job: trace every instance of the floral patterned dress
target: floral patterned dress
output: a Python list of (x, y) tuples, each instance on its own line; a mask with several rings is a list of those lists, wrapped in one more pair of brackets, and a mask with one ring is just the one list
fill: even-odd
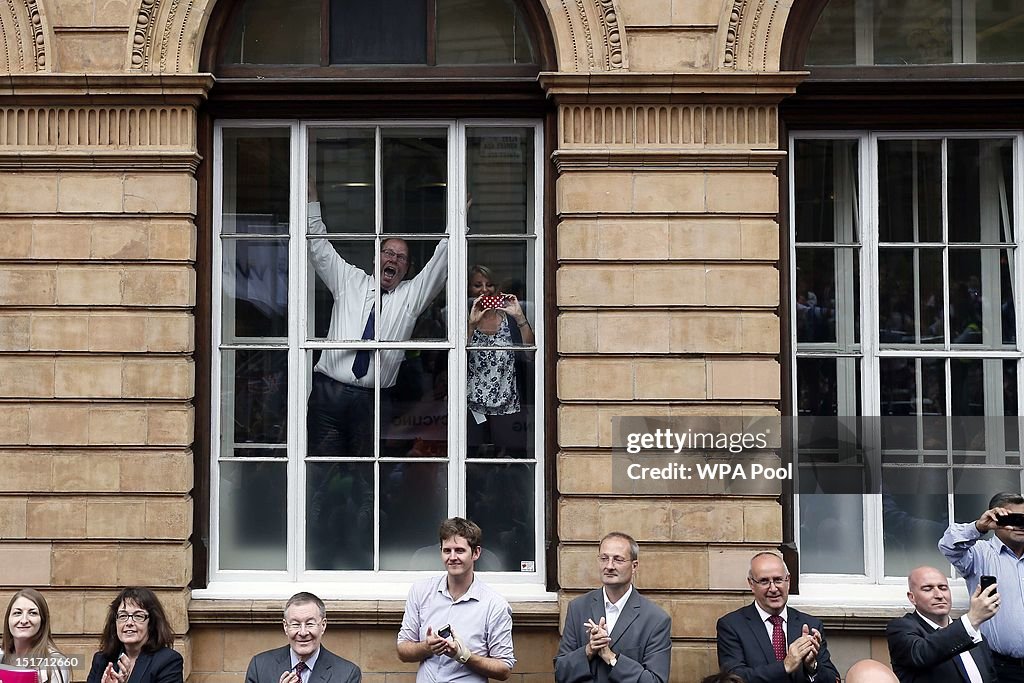
[[(505, 415), (520, 412), (520, 402), (516, 382), (515, 351), (511, 349), (505, 350), (488, 350), (470, 350), (468, 357), (468, 406), (471, 411), (486, 415)], [(509, 347), (514, 345), (507, 315), (502, 315), (502, 320), (496, 333), (491, 335), (475, 330), (469, 344), (476, 346)]]

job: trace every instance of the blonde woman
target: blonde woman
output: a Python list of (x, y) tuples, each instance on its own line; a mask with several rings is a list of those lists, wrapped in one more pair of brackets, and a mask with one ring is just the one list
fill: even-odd
[(58, 651), (51, 637), (50, 614), (45, 598), (37, 590), (26, 588), (14, 594), (7, 607), (3, 625), (2, 645), (3, 649), (2, 663), (21, 668), (33, 668), (39, 671), (39, 683), (70, 683), (70, 660)]

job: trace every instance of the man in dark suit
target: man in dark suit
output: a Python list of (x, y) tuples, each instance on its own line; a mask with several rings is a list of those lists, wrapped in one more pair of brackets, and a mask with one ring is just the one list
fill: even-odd
[(569, 604), (558, 652), (554, 660), (556, 683), (604, 683), (613, 679), (618, 683), (666, 683), (669, 678), (671, 654), (671, 619), (662, 609), (640, 595), (632, 584), (638, 569), (639, 546), (628, 534), (613, 532), (605, 536), (600, 543), (598, 558), (603, 586), (574, 600)]
[(762, 552), (752, 558), (747, 580), (754, 595), (754, 603), (723, 616), (717, 623), (718, 657), (721, 670), (738, 674), (747, 683), (834, 683), (839, 680), (839, 674), (830, 659), (820, 620), (787, 606), (790, 575), (784, 562), (776, 553)]
[(325, 604), (316, 596), (307, 592), (301, 592), (292, 596), (285, 605), (283, 624), (284, 631), (289, 640), (288, 646), (260, 653), (253, 657), (246, 672), (245, 683), (361, 683), (361, 671), (355, 664), (330, 652), (320, 644), (327, 626)]
[(943, 573), (931, 567), (918, 567), (908, 577), (908, 599), (916, 610), (890, 622), (887, 627), (887, 638), (892, 666), (901, 683), (991, 683), (996, 680), (991, 653), (979, 630), (979, 626), (997, 613), (999, 601), (996, 585), (982, 590), (980, 584), (971, 597), (969, 611), (959, 619), (951, 620), (949, 616), (952, 602), (948, 581)]

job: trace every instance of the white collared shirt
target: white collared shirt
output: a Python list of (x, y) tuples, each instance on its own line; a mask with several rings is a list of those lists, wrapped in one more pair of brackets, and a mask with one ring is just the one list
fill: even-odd
[[(969, 650), (956, 655), (961, 659), (962, 663), (971, 683), (983, 683), (983, 678), (981, 673)], [(972, 626), (965, 613), (960, 619), (968, 634), (975, 643), (981, 642), (982, 638), (981, 633)], [(943, 628), (925, 616), (920, 611), (916, 611), (917, 615), (921, 617), (925, 622), (935, 630)]]
[[(761, 608), (755, 600), (754, 605), (766, 629), (769, 640), (771, 642), (774, 629), (774, 626), (767, 620), (773, 615)], [(788, 607), (784, 607), (779, 615), (782, 619), (782, 630), (788, 647)]]
[[(321, 650), (319, 646), (305, 661), (306, 668), (300, 676), (300, 683), (309, 683), (310, 677)], [(300, 657), (296, 654), (294, 650), (290, 648), (289, 652), (292, 671), (300, 660)]]
[(605, 589), (602, 590), (605, 608), (606, 626), (607, 634), (611, 634), (618, 619), (622, 611), (632, 592), (632, 586), (631, 583), (627, 590), (619, 600), (613, 603), (609, 599)]

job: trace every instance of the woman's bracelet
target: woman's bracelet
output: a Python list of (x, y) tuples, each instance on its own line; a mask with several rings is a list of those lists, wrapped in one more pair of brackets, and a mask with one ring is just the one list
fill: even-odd
[(524, 318), (523, 322), (517, 324), (519, 328), (530, 325), (529, 324), (529, 320)]

